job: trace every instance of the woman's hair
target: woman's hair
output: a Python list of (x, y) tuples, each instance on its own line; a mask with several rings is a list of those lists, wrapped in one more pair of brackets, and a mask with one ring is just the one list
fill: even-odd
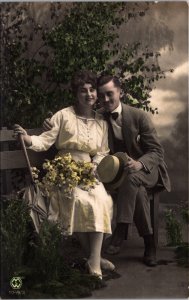
[(101, 75), (98, 79), (97, 83), (98, 87), (99, 87), (110, 82), (111, 81), (113, 81), (114, 85), (119, 88), (121, 87), (121, 84), (118, 78), (118, 77), (110, 75)]
[(76, 95), (79, 87), (81, 87), (85, 84), (87, 83), (92, 85), (92, 87), (96, 89), (97, 87), (97, 75), (93, 72), (89, 70), (81, 70), (77, 72), (73, 75), (71, 82), (71, 86), (73, 94)]

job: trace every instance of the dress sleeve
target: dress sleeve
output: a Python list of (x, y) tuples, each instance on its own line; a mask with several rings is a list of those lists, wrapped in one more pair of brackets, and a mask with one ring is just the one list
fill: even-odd
[(103, 121), (104, 124), (103, 129), (102, 138), (101, 136), (102, 140), (101, 146), (100, 148), (96, 154), (92, 159), (92, 162), (96, 164), (99, 164), (102, 159), (107, 155), (108, 155), (110, 150), (108, 144), (108, 126), (107, 122)]
[(55, 142), (59, 133), (62, 120), (62, 116), (61, 111), (58, 111), (51, 119), (52, 124), (53, 126), (51, 130), (43, 132), (42, 134), (38, 136), (34, 135), (31, 136), (32, 144), (30, 147), (27, 147), (37, 152), (44, 151), (48, 150)]

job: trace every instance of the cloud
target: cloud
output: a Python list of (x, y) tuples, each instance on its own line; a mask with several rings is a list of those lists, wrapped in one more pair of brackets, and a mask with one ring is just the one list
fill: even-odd
[(156, 82), (156, 88), (151, 93), (151, 104), (153, 108), (158, 108), (159, 114), (157, 115), (150, 115), (157, 129), (159, 137), (163, 140), (169, 139), (172, 134), (172, 130), (178, 121), (177, 116), (185, 110), (187, 110), (188, 96), (188, 28), (187, 24), (188, 16), (188, 7), (187, 3), (181, 2), (161, 2), (161, 1), (156, 4), (152, 4), (146, 14), (145, 17), (130, 21), (121, 31), (121, 40), (124, 42), (131, 43), (137, 41), (141, 41), (143, 48), (146, 44), (152, 49), (156, 51), (160, 51), (159, 63), (162, 70), (174, 69), (174, 73), (166, 72), (166, 79), (162, 79)]
[[(170, 137), (170, 131), (175, 125), (178, 121), (177, 116), (188, 108), (186, 107), (188, 99), (187, 87), (188, 83), (188, 60), (176, 66), (174, 73), (167, 73), (166, 80), (157, 83), (158, 88), (153, 90), (151, 93), (151, 104), (153, 108), (157, 107), (159, 114), (152, 117), (154, 123), (161, 139), (165, 139)], [(169, 51), (165, 49), (161, 50), (161, 51), (164, 56), (168, 56)]]
[[(188, 133), (188, 113), (187, 108), (177, 116), (176, 123), (172, 129), (172, 133), (169, 138), (163, 142), (164, 150), (165, 148), (166, 159), (169, 169), (169, 173), (171, 178), (172, 186), (173, 191), (187, 191), (188, 187), (188, 145), (187, 141)], [(178, 196), (172, 193), (172, 200)], [(183, 196), (186, 198), (186, 196), (180, 194), (180, 197)]]
[(154, 108), (158, 107), (158, 110), (159, 114), (150, 116), (152, 117), (153, 122), (157, 129), (159, 135), (161, 139), (165, 139), (169, 137), (172, 126), (174, 126), (178, 114), (184, 110), (185, 106), (183, 102), (179, 101), (179, 96), (177, 92), (170, 90), (166, 90), (156, 89), (151, 92), (151, 106)]
[(167, 72), (166, 75), (167, 78), (173, 78), (173, 79), (177, 78), (181, 76), (187, 76), (188, 74), (188, 59), (187, 52), (186, 50), (185, 55), (181, 55), (180, 51), (175, 51), (177, 50), (170, 51), (168, 47), (164, 47), (166, 48), (161, 48), (159, 52), (160, 52), (161, 56), (159, 59), (159, 63), (162, 69), (168, 70), (170, 69), (174, 69), (174, 71), (173, 73)]
[(169, 77), (175, 79), (177, 79), (182, 76), (188, 76), (188, 61), (185, 62), (177, 67), (174, 71), (173, 73), (169, 73), (167, 76), (168, 79)]
[(184, 61), (176, 66), (174, 73), (169, 73), (164, 81), (159, 83), (159, 87), (151, 92), (152, 105), (159, 107), (159, 115), (152, 117), (155, 124), (165, 150), (165, 158), (168, 168), (172, 184), (172, 192), (168, 195), (165, 196), (165, 201), (169, 199), (173, 202), (182, 200), (187, 201), (188, 179), (188, 89), (187, 91), (188, 83), (188, 62)]

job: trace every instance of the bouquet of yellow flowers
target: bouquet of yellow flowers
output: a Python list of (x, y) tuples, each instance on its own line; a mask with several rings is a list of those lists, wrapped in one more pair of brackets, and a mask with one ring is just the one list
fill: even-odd
[(32, 168), (33, 178), (34, 176), (35, 181), (39, 186), (45, 193), (45, 194), (49, 195), (50, 191), (55, 188), (64, 188), (64, 191), (70, 193), (74, 187), (78, 186), (82, 189), (87, 190), (93, 189), (98, 182), (95, 176), (94, 171), (94, 167), (91, 162), (77, 161), (73, 160), (70, 153), (68, 153), (62, 157), (60, 156), (55, 157), (53, 160), (46, 160), (43, 165), (43, 169), (45, 172), (45, 174), (40, 181), (39, 178), (39, 171), (36, 167)]

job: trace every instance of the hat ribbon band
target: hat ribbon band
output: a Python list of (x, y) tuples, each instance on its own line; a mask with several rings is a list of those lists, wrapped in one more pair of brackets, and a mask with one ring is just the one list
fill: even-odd
[(115, 178), (110, 182), (107, 183), (109, 184), (114, 184), (121, 179), (124, 169), (125, 164), (123, 159), (119, 157), (118, 157), (120, 165), (118, 172)]

